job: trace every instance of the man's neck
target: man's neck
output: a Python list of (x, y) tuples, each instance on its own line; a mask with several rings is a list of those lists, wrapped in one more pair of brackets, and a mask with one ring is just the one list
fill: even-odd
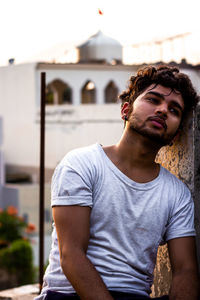
[(147, 182), (152, 180), (158, 176), (159, 172), (159, 166), (155, 163), (155, 159), (156, 155), (160, 148), (159, 146), (154, 144), (145, 137), (141, 136), (137, 133), (130, 133), (126, 130), (117, 144), (109, 147), (104, 147), (104, 151), (114, 164), (126, 175), (135, 181), (140, 182)]

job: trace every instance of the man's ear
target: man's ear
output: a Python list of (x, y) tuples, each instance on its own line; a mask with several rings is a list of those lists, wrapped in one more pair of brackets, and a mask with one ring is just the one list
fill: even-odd
[(124, 120), (126, 116), (127, 116), (130, 109), (130, 106), (128, 102), (125, 102), (122, 107), (121, 110), (121, 118)]

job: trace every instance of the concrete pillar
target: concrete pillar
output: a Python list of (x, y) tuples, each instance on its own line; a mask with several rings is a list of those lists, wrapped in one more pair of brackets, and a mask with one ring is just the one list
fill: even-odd
[(104, 96), (104, 89), (102, 85), (98, 85), (96, 89), (96, 103), (99, 104), (104, 104), (104, 99), (105, 101)]
[[(198, 106), (194, 114), (190, 116), (184, 127), (185, 128), (180, 136), (173, 146), (163, 147), (160, 151), (157, 157), (157, 161), (161, 163), (168, 170), (175, 175), (184, 182), (185, 182), (192, 193), (195, 205), (195, 226), (197, 234), (196, 241), (197, 245), (197, 249), (199, 268), (200, 270), (200, 159), (199, 155), (200, 143), (200, 126), (199, 122), (200, 118), (200, 106)], [(154, 272), (154, 283), (152, 287), (152, 297), (158, 297), (169, 293), (169, 289), (171, 282), (171, 268), (168, 253), (167, 245), (159, 247), (157, 259), (157, 263)]]
[(81, 102), (81, 91), (79, 86), (75, 86), (77, 87), (73, 87), (72, 92), (73, 93), (72, 96), (73, 105), (79, 105)]

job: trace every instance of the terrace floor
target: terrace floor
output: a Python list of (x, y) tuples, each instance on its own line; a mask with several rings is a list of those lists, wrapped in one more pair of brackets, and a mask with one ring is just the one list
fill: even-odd
[(27, 285), (15, 288), (2, 291), (0, 291), (0, 299), (3, 300), (33, 300), (39, 292), (39, 284), (35, 284), (31, 285)]

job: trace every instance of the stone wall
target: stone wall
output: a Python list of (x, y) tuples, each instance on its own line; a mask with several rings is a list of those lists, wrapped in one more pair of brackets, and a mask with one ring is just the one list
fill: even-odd
[[(182, 132), (172, 146), (163, 147), (160, 151), (157, 157), (157, 161), (161, 163), (163, 166), (180, 179), (188, 186), (191, 192), (194, 199), (195, 207), (195, 226), (197, 233), (197, 237), (196, 237), (198, 257), (200, 264), (200, 202), (199, 198), (200, 190), (200, 162), (199, 155), (200, 133), (200, 127), (199, 123), (200, 117), (200, 106), (198, 106), (195, 113), (189, 117), (184, 126)], [(157, 259), (157, 263), (154, 272), (154, 284), (152, 288), (152, 297), (157, 297), (166, 294), (168, 294), (171, 281), (171, 268), (168, 253), (167, 244), (159, 248)]]

